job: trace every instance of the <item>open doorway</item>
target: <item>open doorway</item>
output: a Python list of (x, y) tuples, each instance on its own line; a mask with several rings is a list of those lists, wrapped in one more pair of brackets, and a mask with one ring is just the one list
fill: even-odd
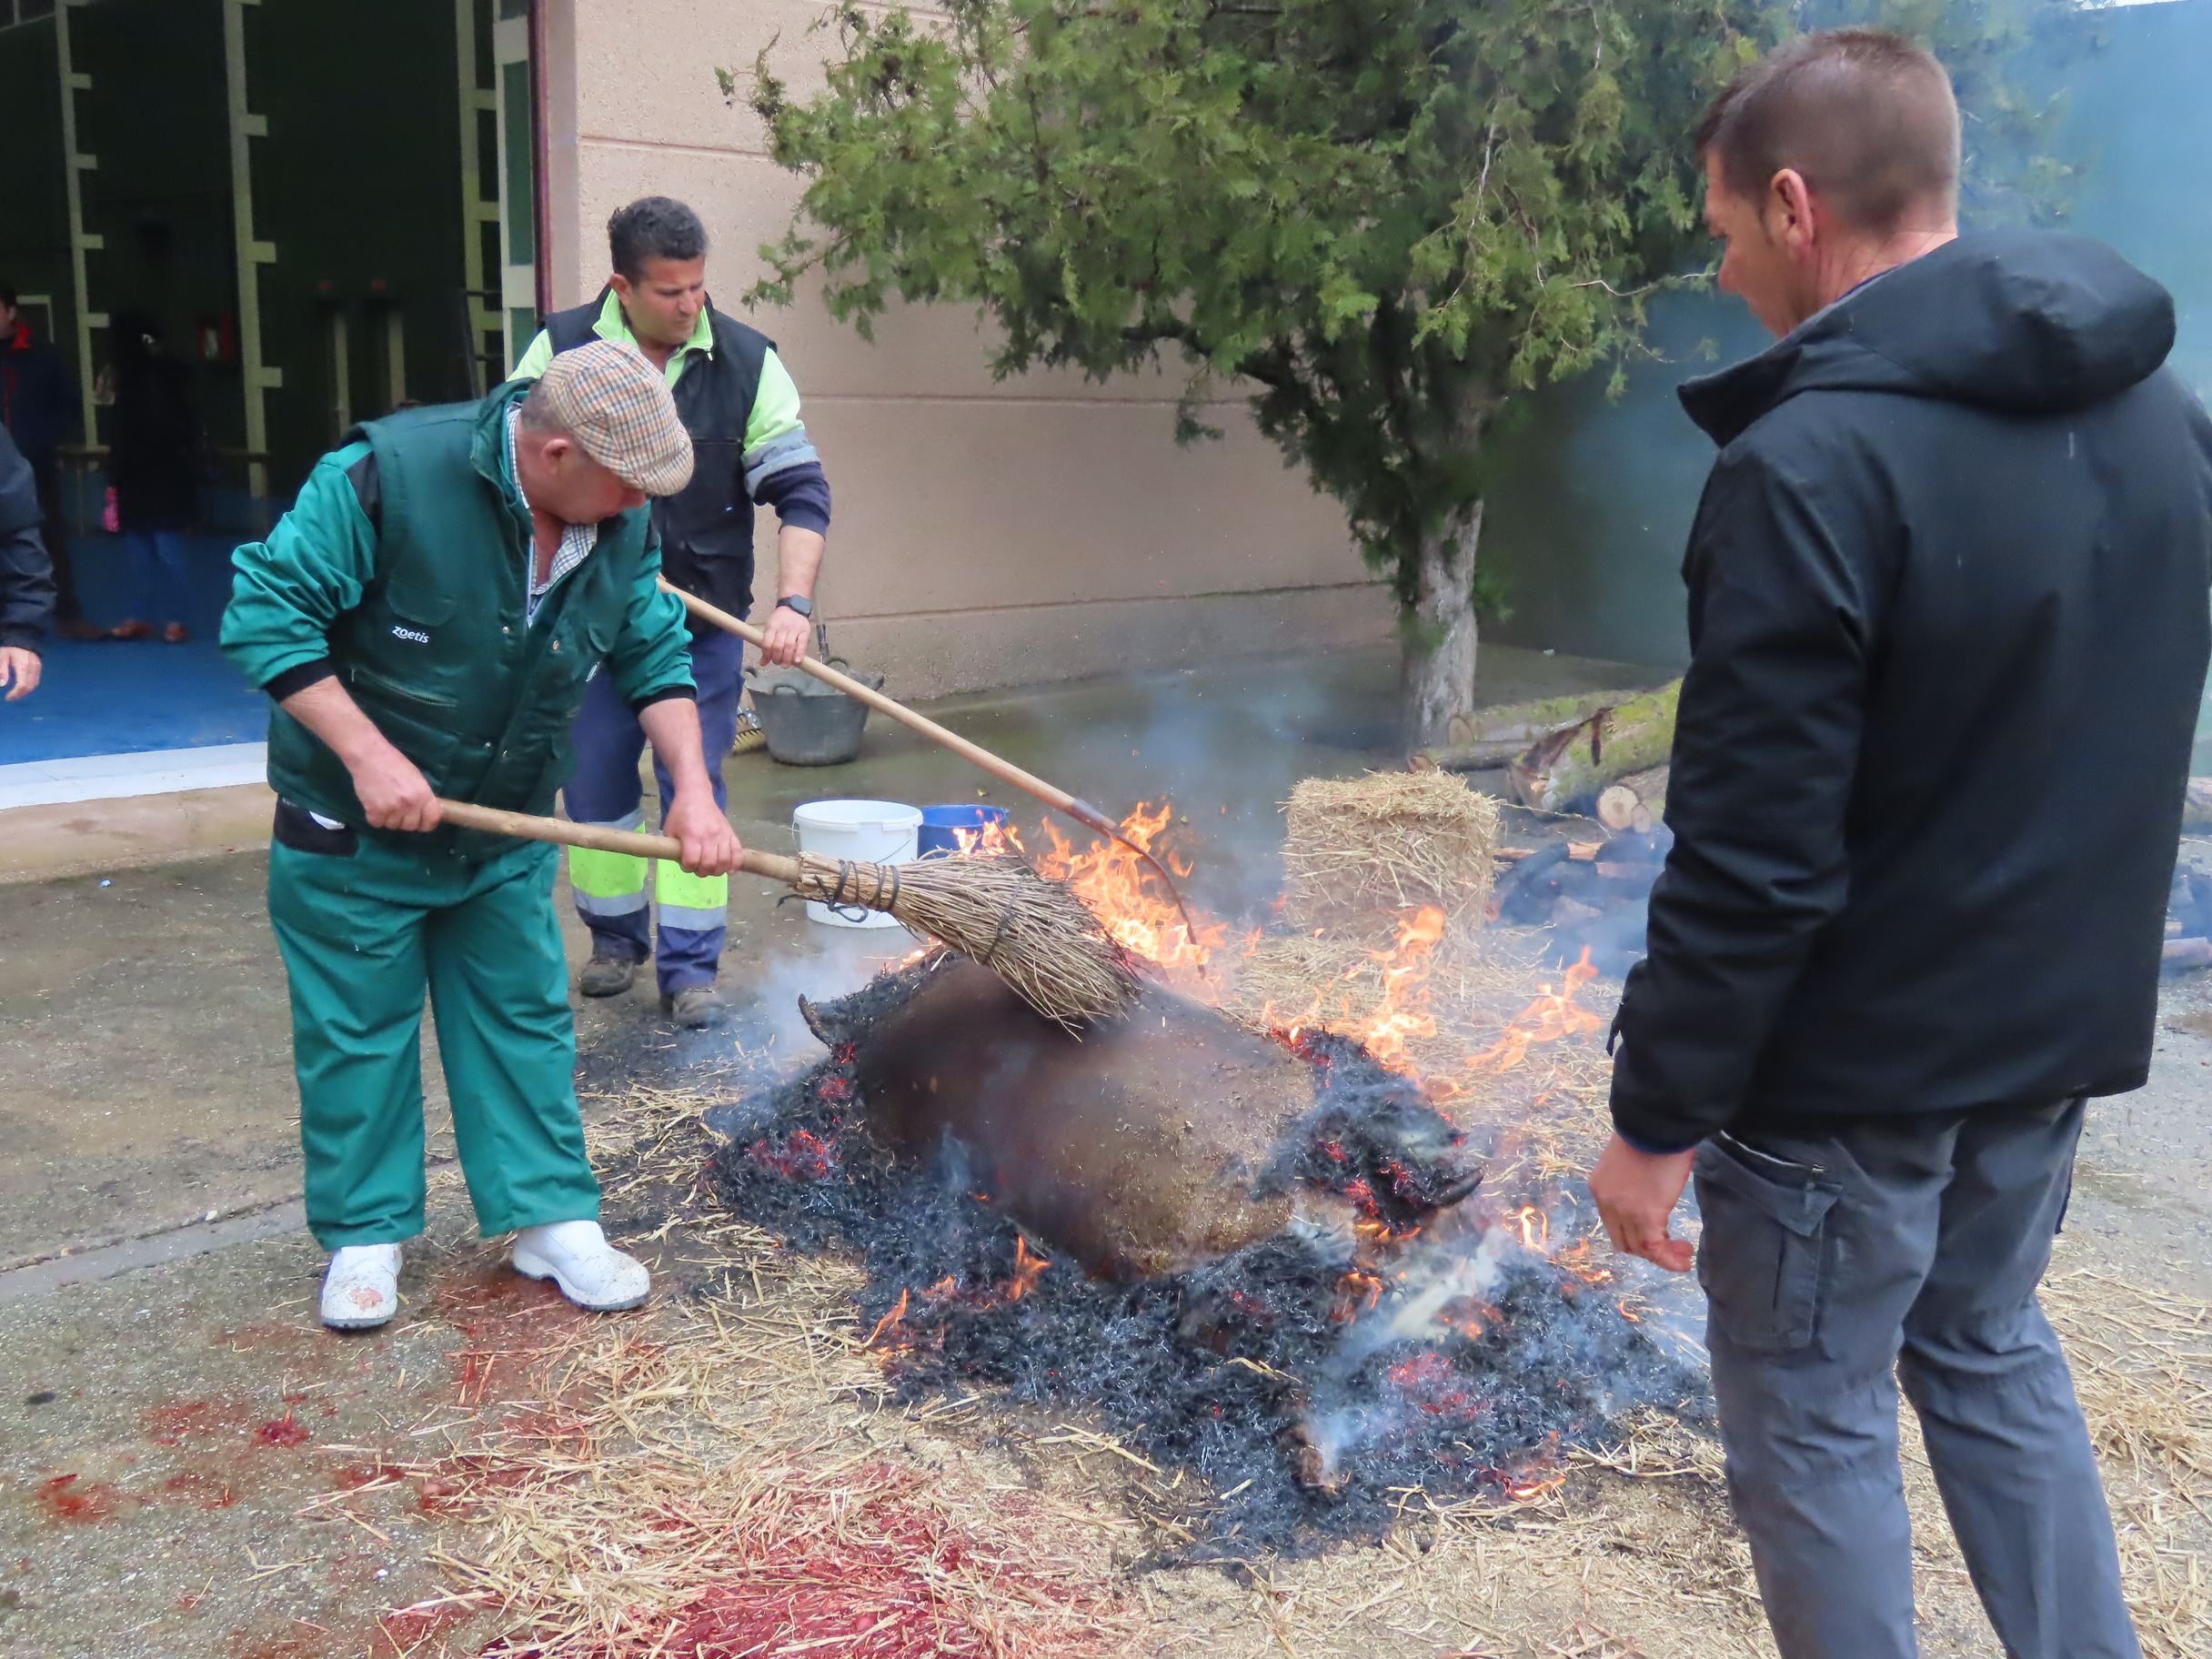
[(543, 306), (532, 0), (392, 0), (348, 8), (297, 0), (0, 0), (0, 104), (15, 116), (0, 181), (0, 285), (15, 297), (15, 332), (0, 346), (0, 367), (41, 355), (67, 388), (54, 431), (21, 435), (54, 478), (53, 518), (72, 583), (74, 637), (52, 641), (41, 692), (0, 714), (0, 765), (49, 768), (165, 750), (256, 771), (266, 709), (219, 658), (215, 642), (233, 547), (270, 526), (317, 460), (352, 426), (404, 405), (466, 398), (496, 383)]

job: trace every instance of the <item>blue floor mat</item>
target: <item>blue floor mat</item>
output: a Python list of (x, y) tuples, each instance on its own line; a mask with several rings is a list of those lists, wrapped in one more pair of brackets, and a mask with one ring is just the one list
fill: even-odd
[[(187, 540), (192, 588), (185, 618), (193, 639), (176, 647), (153, 641), (85, 644), (50, 638), (45, 643), (42, 687), (21, 703), (0, 702), (0, 765), (93, 755), (257, 741), (265, 737), (268, 705), (220, 655), (215, 641), (229, 582), (228, 560), (236, 538), (196, 535)], [(131, 600), (125, 551), (117, 538), (93, 534), (73, 541), (73, 563), (87, 618), (103, 628), (121, 620)]]

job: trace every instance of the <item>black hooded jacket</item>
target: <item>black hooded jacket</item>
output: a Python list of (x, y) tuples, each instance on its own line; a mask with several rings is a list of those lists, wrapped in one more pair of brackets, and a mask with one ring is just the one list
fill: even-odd
[(5, 427), (0, 426), (0, 646), (36, 649), (54, 609), (55, 591), (47, 552), (40, 535), (41, 516), (33, 472)]
[(1651, 900), (1648, 956), (1630, 976), (1616, 1028), (1614, 1121), (1638, 1145), (1676, 1150), (1727, 1127), (2050, 1102), (2140, 1087), (2151, 1052), (2165, 914), (2212, 627), (2212, 421), (2164, 364), (2176, 329), (2170, 296), (2106, 246), (2072, 236), (2012, 231), (1963, 238), (1868, 282), (1759, 357), (1682, 388), (1684, 408), (1720, 445), (1684, 558), (1694, 660), (1682, 692), (1667, 812), (1675, 844)]

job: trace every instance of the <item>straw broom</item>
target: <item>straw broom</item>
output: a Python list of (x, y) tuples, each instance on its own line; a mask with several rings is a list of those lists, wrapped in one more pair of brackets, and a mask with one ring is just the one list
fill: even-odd
[[(1133, 961), (1068, 884), (1046, 878), (1012, 853), (978, 854), (892, 865), (830, 859), (812, 852), (790, 857), (746, 849), (739, 868), (779, 882), (807, 900), (884, 912), (991, 970), (1041, 1015), (1070, 1028), (1121, 1013), (1141, 988)], [(440, 799), (444, 823), (526, 840), (675, 860), (680, 847), (671, 837), (622, 831)]]

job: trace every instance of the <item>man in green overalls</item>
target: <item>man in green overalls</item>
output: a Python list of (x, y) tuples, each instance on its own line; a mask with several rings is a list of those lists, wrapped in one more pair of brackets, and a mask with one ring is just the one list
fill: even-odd
[(309, 1228), (332, 1255), (320, 1305), (325, 1323), (346, 1330), (380, 1325), (397, 1311), (400, 1243), (424, 1228), (425, 1179), (419, 1034), (426, 988), (434, 1010), (461, 1162), (482, 1233), (517, 1232), (514, 1265), (595, 1310), (638, 1306), (649, 1289), (646, 1268), (605, 1242), (574, 1089), (575, 1045), (549, 847), (440, 827), (439, 797), (547, 814), (571, 762), (567, 735), (589, 678), (602, 672), (635, 709), (675, 785), (662, 827), (681, 844), (684, 870), (719, 875), (735, 868), (740, 847), (714, 799), (702, 756), (682, 606), (662, 591), (645, 502), (682, 488), (692, 470), (691, 446), (661, 377), (634, 351), (603, 342), (566, 354), (533, 385), (507, 385), (478, 404), (418, 409), (367, 424), (318, 464), (267, 540), (239, 548), (222, 647), (272, 699), (268, 779), (278, 795), (269, 878), (269, 912), (290, 979)]

